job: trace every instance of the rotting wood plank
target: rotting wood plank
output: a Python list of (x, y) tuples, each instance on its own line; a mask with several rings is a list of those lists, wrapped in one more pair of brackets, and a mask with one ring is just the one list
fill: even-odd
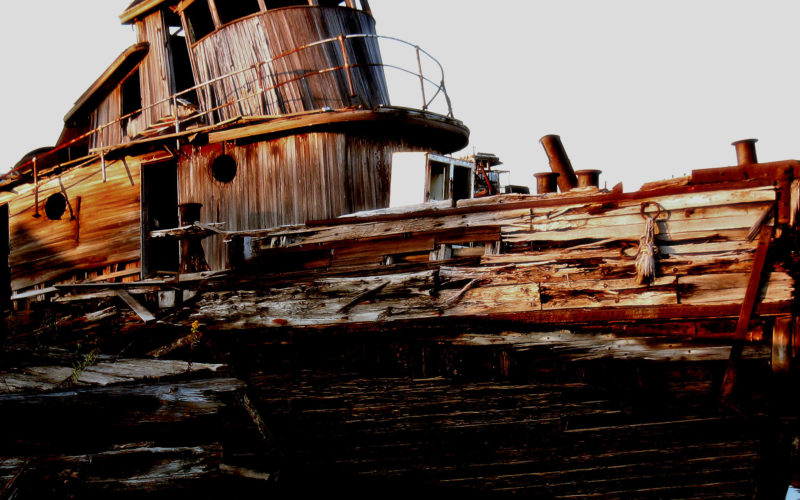
[(109, 361), (102, 357), (98, 362), (79, 371), (69, 367), (57, 366), (43, 366), (29, 367), (0, 373), (0, 393), (38, 392), (55, 390), (60, 383), (74, 374), (76, 386), (107, 386), (115, 384), (152, 379), (164, 379), (191, 373), (200, 374), (220, 371), (225, 365), (202, 363), (188, 363), (184, 361), (135, 359), (124, 359)]
[(450, 209), (423, 210), (411, 213), (381, 214), (373, 216), (345, 216), (334, 219), (306, 221), (308, 227), (380, 222), (392, 222), (413, 217), (433, 217), (462, 216), (476, 213), (512, 210), (524, 210), (573, 206), (578, 207), (595, 204), (601, 206), (611, 203), (631, 202), (637, 205), (642, 201), (651, 201), (663, 206), (667, 211), (695, 207), (720, 205), (732, 203), (767, 201), (775, 201), (775, 188), (771, 184), (748, 181), (739, 183), (710, 184), (684, 187), (667, 188), (653, 191), (622, 193), (599, 193), (592, 195), (545, 197), (531, 196), (530, 200), (509, 203), (501, 206), (489, 204)]
[[(640, 207), (638, 202), (633, 201), (608, 203), (543, 204), (522, 208), (498, 205), (478, 205), (470, 208), (483, 208), (482, 212), (470, 213), (467, 219), (463, 217), (466, 213), (454, 213), (450, 210), (422, 211), (401, 213), (389, 220), (382, 220), (378, 217), (344, 217), (330, 221), (328, 226), (309, 223), (307, 228), (297, 228), (286, 231), (276, 230), (271, 232), (272, 236), (288, 236), (307, 243), (319, 243), (325, 241), (358, 237), (363, 238), (391, 233), (419, 232), (433, 229), (431, 225), (438, 229), (461, 227), (465, 224), (474, 225), (494, 225), (507, 226), (516, 222), (522, 228), (530, 228), (531, 210), (538, 220), (559, 220), (563, 223), (582, 221), (592, 224), (607, 225), (604, 220), (618, 218), (622, 223), (641, 224)], [(650, 200), (663, 205), (664, 212), (674, 212), (676, 221), (688, 221), (715, 213), (735, 217), (754, 209), (748, 204), (775, 202), (775, 190), (770, 187), (758, 187), (749, 189), (728, 190), (706, 193), (676, 195), (672, 197), (657, 197)], [(745, 224), (734, 227), (751, 227)], [(691, 210), (690, 214), (685, 214), (685, 210)], [(336, 227), (347, 224), (346, 228)], [(658, 221), (667, 224), (671, 221)]]
[(115, 291), (116, 295), (122, 299), (140, 318), (145, 324), (152, 322), (156, 320), (155, 316), (151, 313), (125, 289), (117, 289)]

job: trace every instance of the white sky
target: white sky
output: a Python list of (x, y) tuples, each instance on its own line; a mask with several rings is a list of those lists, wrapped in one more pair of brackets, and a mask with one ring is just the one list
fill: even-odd
[[(756, 136), (760, 161), (800, 158), (800, 93), (798, 89), (800, 42), (795, 35), (800, 14), (800, 1), (677, 0), (661, 2), (638, 0), (370, 0), (380, 34), (397, 36), (420, 45), (442, 62), (456, 117), (464, 121), (473, 132), (468, 150), (497, 153), (512, 172), (513, 183), (533, 185), (532, 172), (548, 170), (547, 159), (537, 139), (548, 133), (560, 134), (575, 169), (600, 168), (609, 187), (622, 180), (629, 191), (645, 181), (687, 174), (693, 169), (735, 164), (732, 141)], [(43, 0), (36, 2), (13, 2), (5, 7), (6, 26), (0, 32), (0, 62), (4, 68), (1, 170), (6, 170), (30, 149), (55, 143), (65, 114), (75, 100), (123, 49), (134, 42), (132, 29), (120, 25), (117, 18), (130, 0)]]

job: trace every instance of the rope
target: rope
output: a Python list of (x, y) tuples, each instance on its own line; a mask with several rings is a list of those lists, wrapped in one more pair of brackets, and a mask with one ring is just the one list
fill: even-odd
[(657, 272), (657, 261), (658, 247), (654, 244), (655, 225), (655, 221), (660, 213), (660, 209), (655, 216), (650, 216), (645, 214), (644, 210), (647, 204), (643, 204), (641, 212), (643, 217), (646, 219), (645, 234), (640, 238), (639, 247), (636, 257), (635, 264), (637, 275), (637, 284), (642, 285), (649, 285), (655, 279)]

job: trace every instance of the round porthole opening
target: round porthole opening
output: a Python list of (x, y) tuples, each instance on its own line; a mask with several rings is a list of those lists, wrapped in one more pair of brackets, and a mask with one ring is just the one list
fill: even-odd
[(44, 209), (46, 217), (50, 220), (60, 220), (62, 216), (65, 212), (67, 207), (66, 199), (62, 193), (55, 193), (48, 197), (45, 203)]
[(224, 154), (215, 159), (212, 163), (211, 168), (213, 178), (222, 183), (229, 183), (235, 178), (237, 171), (237, 167), (235, 159), (232, 156)]

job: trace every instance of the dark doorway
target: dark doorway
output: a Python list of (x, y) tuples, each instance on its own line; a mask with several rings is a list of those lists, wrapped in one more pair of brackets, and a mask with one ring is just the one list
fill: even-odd
[(142, 226), (143, 231), (142, 240), (142, 262), (143, 276), (149, 276), (159, 271), (177, 272), (179, 267), (179, 250), (178, 241), (173, 238), (150, 238), (151, 231), (178, 227), (177, 164), (173, 161), (142, 165)]
[(473, 181), (473, 174), (471, 169), (466, 167), (454, 166), (453, 169), (453, 193), (451, 193), (451, 198), (455, 201), (463, 199), (467, 199), (471, 197), (470, 188)]

